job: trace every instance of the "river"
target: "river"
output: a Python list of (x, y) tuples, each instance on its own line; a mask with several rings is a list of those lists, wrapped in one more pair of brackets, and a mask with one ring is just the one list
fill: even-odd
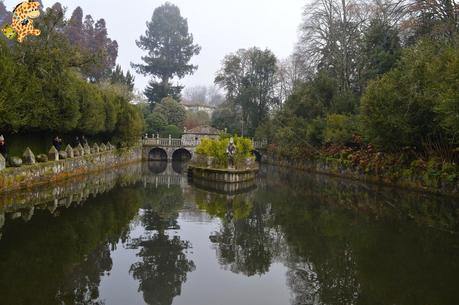
[(341, 179), (266, 166), (262, 166), (255, 185), (229, 193), (224, 193), (189, 181), (181, 164), (139, 163), (101, 173), (76, 178), (55, 184), (0, 196), (0, 304), (9, 305), (99, 304), (112, 305), (244, 305), (297, 305), (316, 304), (339, 305), (361, 304), (376, 305), (459, 305), (459, 204), (453, 199), (400, 190)]

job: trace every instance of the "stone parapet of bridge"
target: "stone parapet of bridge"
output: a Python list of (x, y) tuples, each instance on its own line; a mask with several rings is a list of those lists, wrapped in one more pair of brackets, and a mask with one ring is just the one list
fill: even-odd
[[(167, 138), (160, 138), (158, 135), (157, 137), (147, 138), (142, 139), (142, 158), (145, 160), (151, 160), (151, 152), (156, 149), (160, 154), (159, 150), (163, 151), (166, 155), (168, 160), (172, 160), (174, 153), (180, 150), (184, 150), (188, 152), (193, 158), (196, 146), (201, 142), (198, 140), (186, 140), (179, 138), (173, 138), (170, 136)], [(259, 150), (264, 149), (267, 145), (267, 140), (256, 140), (252, 139), (255, 150)]]

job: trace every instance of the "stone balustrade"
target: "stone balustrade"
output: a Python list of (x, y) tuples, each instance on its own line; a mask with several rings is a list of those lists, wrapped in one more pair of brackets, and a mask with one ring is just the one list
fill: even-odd
[[(49, 156), (44, 155), (45, 159), (42, 159), (43, 155), (37, 156), (35, 164), (21, 165), (23, 159), (16, 157), (12, 157), (19, 160), (14, 167), (9, 167), (0, 171), (0, 193), (21, 189), (43, 184), (52, 183), (72, 177), (103, 170), (142, 160), (142, 150), (140, 146), (125, 148), (114, 150), (112, 145), (107, 145), (107, 150), (97, 153), (93, 150), (89, 153), (82, 156), (74, 156), (73, 158), (65, 151), (58, 152), (53, 146), (50, 150), (48, 163), (40, 160), (46, 160)], [(25, 161), (30, 163), (32, 151), (27, 150)], [(74, 153), (79, 152), (79, 148), (75, 148)], [(0, 166), (2, 161), (0, 157)]]
[[(180, 138), (172, 138), (170, 134), (168, 138), (160, 138), (158, 134), (157, 136), (151, 137), (147, 137), (142, 139), (142, 144), (145, 145), (167, 147), (196, 147), (200, 142), (200, 140), (187, 140)], [(253, 144), (255, 149), (261, 149), (266, 147), (268, 143), (266, 139), (262, 140), (256, 140), (252, 139)]]
[[(70, 159), (80, 157), (87, 155), (96, 154), (107, 151), (114, 150), (116, 147), (109, 142), (106, 144), (102, 143), (99, 145), (96, 143), (93, 144), (92, 148), (86, 143), (83, 145), (79, 144), (78, 146), (73, 148), (69, 145), (66, 146), (65, 150), (58, 151), (55, 146), (51, 146), (50, 150), (45, 154), (40, 154), (36, 156), (31, 149), (27, 147), (21, 157), (11, 156), (9, 161), (9, 165), (15, 167), (19, 167), (25, 165), (32, 165), (38, 163), (43, 163), (53, 161), (57, 161), (66, 159)], [(0, 171), (4, 170), (8, 164), (7, 160), (0, 153)]]

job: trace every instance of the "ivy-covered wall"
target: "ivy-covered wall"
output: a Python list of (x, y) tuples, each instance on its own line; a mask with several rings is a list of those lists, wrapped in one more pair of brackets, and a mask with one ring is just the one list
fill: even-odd
[(433, 193), (455, 196), (459, 197), (459, 181), (456, 176), (446, 175), (447, 171), (435, 170), (434, 168), (426, 167), (396, 168), (394, 167), (379, 171), (375, 171), (368, 167), (358, 166), (347, 160), (327, 157), (302, 160), (289, 160), (281, 158), (277, 158), (272, 155), (265, 155), (262, 162), (274, 165), (336, 176), (369, 182), (397, 186), (403, 188)]

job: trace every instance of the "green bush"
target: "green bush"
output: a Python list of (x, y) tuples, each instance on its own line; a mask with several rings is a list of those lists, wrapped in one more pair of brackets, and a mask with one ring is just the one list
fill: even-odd
[(385, 74), (380, 79), (371, 82), (361, 100), (362, 133), (368, 141), (384, 148), (397, 150), (404, 146), (416, 146), (420, 147), (425, 139), (447, 133), (453, 137), (458, 131), (459, 121), (457, 117), (458, 101), (457, 93), (459, 78), (458, 68), (459, 52), (453, 47), (426, 41), (418, 44), (404, 52), (398, 66)]
[(159, 133), (163, 131), (167, 125), (167, 121), (166, 119), (161, 113), (157, 112), (153, 112), (149, 114), (148, 114), (145, 119), (146, 127), (146, 131), (151, 134), (155, 134)]
[(164, 129), (160, 132), (160, 136), (163, 137), (168, 137), (170, 134), (172, 138), (181, 138), (183, 131), (182, 133), (182, 129), (181, 129), (175, 125), (168, 125), (164, 127)]
[[(200, 143), (196, 148), (196, 153), (208, 157), (214, 157), (214, 164), (221, 166), (226, 166), (227, 162), (227, 155), (226, 151), (229, 143), (229, 138), (226, 137), (218, 139), (203, 138)], [(234, 143), (236, 147), (235, 161), (238, 162), (242, 161), (246, 158), (252, 157), (252, 152), (254, 149), (252, 141), (250, 139), (236, 136), (234, 138)]]
[(353, 135), (356, 131), (355, 117), (339, 114), (329, 114), (326, 119), (325, 128), (323, 134), (325, 144), (326, 143), (347, 144), (352, 141)]

